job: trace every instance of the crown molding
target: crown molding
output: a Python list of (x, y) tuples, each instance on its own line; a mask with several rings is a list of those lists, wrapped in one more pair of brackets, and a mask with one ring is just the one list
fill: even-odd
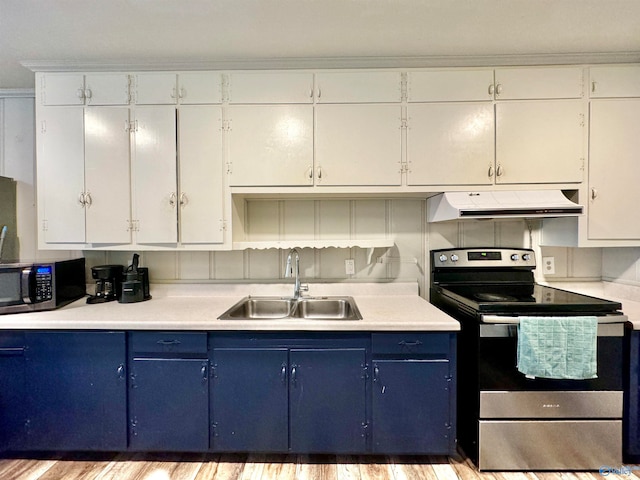
[(31, 98), (35, 97), (35, 90), (31, 88), (0, 88), (0, 98)]
[(253, 70), (276, 69), (316, 69), (339, 68), (419, 68), (442, 67), (480, 67), (585, 64), (597, 64), (636, 63), (640, 62), (640, 52), (578, 53), (538, 54), (482, 55), (457, 55), (372, 57), (333, 57), (245, 58), (209, 60), (198, 60), (170, 59), (150, 61), (146, 60), (127, 60), (81, 61), (27, 60), (19, 62), (22, 66), (35, 72), (72, 71), (97, 72), (104, 71), (150, 71), (173, 70)]

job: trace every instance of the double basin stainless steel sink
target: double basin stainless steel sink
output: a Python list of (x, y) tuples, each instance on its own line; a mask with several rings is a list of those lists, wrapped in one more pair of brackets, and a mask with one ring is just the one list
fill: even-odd
[(348, 296), (312, 297), (302, 297), (297, 299), (288, 297), (271, 297), (247, 296), (234, 305), (220, 316), (219, 320), (257, 320), (290, 319), (331, 320), (361, 320), (362, 317), (353, 298)]

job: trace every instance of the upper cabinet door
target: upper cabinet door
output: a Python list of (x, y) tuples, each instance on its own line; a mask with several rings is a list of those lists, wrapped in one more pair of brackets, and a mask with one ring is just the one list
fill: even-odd
[(85, 77), (85, 96), (87, 105), (128, 105), (130, 100), (129, 79), (129, 75), (118, 73), (99, 73), (95, 74), (87, 74)]
[(492, 69), (484, 69), (482, 70), (452, 70), (413, 72), (408, 73), (408, 85), (407, 89), (409, 102), (433, 102), (456, 101), (488, 101), (493, 99), (494, 74)]
[(260, 104), (313, 103), (313, 75), (309, 73), (283, 73), (233, 73), (229, 75), (229, 84), (228, 88), (230, 104)]
[(139, 73), (134, 75), (135, 103), (139, 105), (153, 105), (176, 104), (179, 93), (176, 86), (177, 76), (175, 73)]
[(84, 112), (85, 130), (85, 161), (86, 237), (88, 243), (123, 244), (131, 242), (130, 222), (130, 134), (123, 126), (129, 121), (129, 107), (86, 107)]
[(43, 213), (46, 224), (43, 237), (46, 243), (85, 243), (84, 159), (83, 109), (74, 107), (46, 107), (39, 112), (38, 153), (37, 161), (39, 201), (44, 205)]
[(177, 208), (178, 202), (176, 160), (176, 124), (175, 107), (165, 106), (148, 106), (135, 108), (135, 119), (133, 178), (134, 218), (139, 221), (136, 239), (138, 243), (177, 243)]
[(228, 152), (228, 162), (230, 166), (230, 186), (303, 186), (313, 184), (313, 107), (309, 105), (236, 105), (228, 108), (229, 130), (227, 138)]
[(332, 186), (341, 186), (400, 185), (401, 181), (400, 167), (402, 151), (401, 144), (401, 107), (397, 105), (321, 105), (316, 107), (316, 160), (315, 176), (317, 185)]
[(220, 73), (216, 72), (189, 72), (178, 74), (178, 94), (179, 102), (184, 105), (191, 104), (218, 104), (222, 103), (222, 78)]
[(492, 102), (443, 103), (412, 104), (407, 107), (408, 124), (407, 139), (408, 185), (484, 185), (493, 183), (495, 148), (494, 108)]
[(179, 196), (180, 214), (180, 242), (185, 243), (222, 243), (224, 239), (222, 226), (223, 218), (223, 171), (221, 122), (222, 110), (220, 106), (183, 106), (178, 109), (179, 168), (180, 188)]
[(69, 105), (82, 105), (85, 103), (84, 78), (84, 74), (72, 73), (47, 73), (40, 75), (41, 104), (50, 106)]
[(640, 97), (640, 66), (636, 65), (626, 65), (624, 66), (599, 66), (590, 68), (590, 95), (592, 98), (613, 97)]
[(495, 74), (495, 98), (500, 100), (523, 99), (549, 99), (572, 98), (582, 98), (584, 94), (584, 71), (582, 67), (563, 67), (531, 68), (514, 68), (496, 69)]
[(584, 102), (577, 100), (554, 100), (535, 102), (502, 102), (496, 105), (496, 183), (509, 184), (522, 183), (577, 183), (583, 181), (584, 173), (585, 117)]
[(322, 72), (316, 74), (316, 85), (315, 94), (317, 103), (395, 103), (401, 101), (401, 73), (393, 71), (389, 72), (350, 72), (328, 73)]

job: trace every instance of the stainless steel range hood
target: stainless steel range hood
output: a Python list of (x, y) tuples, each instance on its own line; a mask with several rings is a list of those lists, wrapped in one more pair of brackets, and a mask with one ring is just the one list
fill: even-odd
[(428, 222), (435, 222), (465, 219), (528, 218), (577, 216), (583, 214), (583, 206), (577, 204), (568, 199), (560, 190), (538, 190), (534, 191), (453, 192), (446, 192), (427, 199), (428, 216)]

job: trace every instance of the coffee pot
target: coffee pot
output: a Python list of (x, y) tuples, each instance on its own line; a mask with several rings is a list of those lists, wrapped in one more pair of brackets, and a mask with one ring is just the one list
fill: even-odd
[(132, 303), (139, 302), (151, 299), (149, 283), (149, 277), (148, 268), (138, 267), (139, 259), (139, 255), (134, 253), (131, 265), (124, 272), (121, 291), (118, 301), (121, 303)]
[(120, 298), (122, 278), (124, 267), (121, 265), (102, 265), (93, 267), (91, 269), (92, 278), (96, 281), (96, 286), (95, 295), (87, 297), (87, 303), (91, 304), (109, 302)]

